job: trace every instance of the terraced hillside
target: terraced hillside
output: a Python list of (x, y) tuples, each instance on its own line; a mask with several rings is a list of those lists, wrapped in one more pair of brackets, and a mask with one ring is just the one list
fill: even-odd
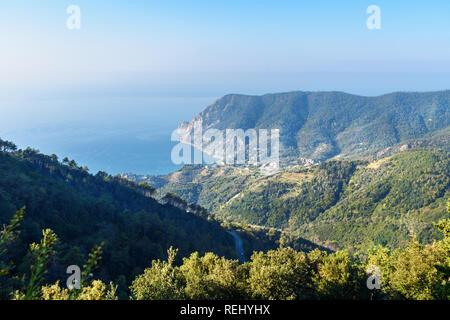
[(188, 166), (171, 175), (148, 179), (148, 182), (159, 188), (161, 195), (169, 191), (177, 194), (189, 202), (195, 202), (207, 208), (215, 215), (225, 220), (236, 221), (299, 232), (305, 238), (333, 249), (340, 248), (361, 248), (379, 244), (395, 247), (401, 246), (413, 237), (428, 243), (437, 235), (433, 232), (432, 223), (447, 215), (444, 202), (450, 197), (449, 153), (437, 150), (411, 149), (373, 161), (363, 160), (335, 160), (308, 167), (292, 166), (273, 176), (260, 175), (257, 169), (233, 167), (215, 167), (211, 168)]

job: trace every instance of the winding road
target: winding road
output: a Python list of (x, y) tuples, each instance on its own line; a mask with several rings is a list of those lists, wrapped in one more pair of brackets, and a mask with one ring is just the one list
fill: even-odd
[(232, 231), (227, 231), (234, 239), (235, 240), (235, 244), (236, 252), (240, 262), (243, 263), (245, 262), (245, 257), (243, 245), (243, 241), (242, 240), (236, 232)]

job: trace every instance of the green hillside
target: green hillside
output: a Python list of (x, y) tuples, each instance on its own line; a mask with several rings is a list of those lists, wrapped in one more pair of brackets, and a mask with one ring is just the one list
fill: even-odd
[[(400, 92), (374, 97), (365, 97), (339, 92), (299, 92), (269, 94), (258, 96), (252, 96), (232, 94), (217, 100), (197, 116), (195, 120), (202, 120), (204, 129), (209, 128), (221, 129), (280, 129), (280, 139), (284, 161), (292, 162), (301, 157), (318, 161), (322, 161), (337, 156), (367, 155), (409, 140), (430, 139), (442, 147), (448, 148), (448, 128), (450, 124), (450, 91), (419, 93), (404, 93)], [(447, 130), (444, 141), (432, 140), (437, 135), (441, 135), (443, 130)], [(189, 123), (183, 123), (181, 127), (192, 131), (194, 119)]]
[[(49, 280), (66, 278), (65, 268), (70, 265), (82, 265), (91, 248), (104, 242), (102, 259), (99, 277), (106, 281), (113, 281), (120, 285), (120, 290), (126, 291), (129, 282), (155, 259), (165, 259), (168, 247), (174, 246), (180, 249), (179, 259), (196, 251), (203, 252), (212, 252), (232, 258), (236, 257), (233, 238), (216, 222), (187, 213), (168, 204), (162, 205), (148, 195), (151, 189), (117, 177), (112, 177), (103, 172), (93, 175), (89, 174), (85, 168), (79, 168), (74, 161), (59, 162), (55, 156), (47, 156), (30, 149), (11, 152), (2, 152), (0, 147), (0, 225), (6, 224), (17, 210), (25, 206), (25, 219), (22, 223), (20, 236), (5, 256), (0, 256), (0, 262), (14, 261), (18, 266), (11, 273), (27, 270), (30, 263), (28, 250), (28, 245), (33, 242), (39, 242), (43, 229), (50, 228), (59, 236), (58, 255), (52, 265)], [(1, 296), (10, 292), (9, 288), (0, 285)]]
[(450, 162), (448, 153), (421, 151), (411, 151), (402, 153), (361, 167), (351, 176), (338, 202), (322, 214), (311, 224), (301, 226), (302, 234), (317, 235), (319, 242), (330, 241), (337, 247), (365, 245), (367, 247), (373, 243), (395, 247), (404, 246), (408, 240), (415, 238), (424, 243), (430, 243), (432, 239), (436, 237), (432, 224), (441, 218), (449, 216), (446, 210), (445, 203), (450, 197)]
[(149, 183), (155, 182), (164, 192), (172, 191), (190, 202), (196, 202), (207, 208), (222, 219), (295, 231), (305, 238), (334, 249), (343, 248), (367, 248), (374, 244), (379, 244), (394, 247), (402, 246), (413, 237), (428, 244), (436, 236), (431, 224), (448, 215), (445, 210), (445, 202), (450, 196), (450, 169), (448, 152), (433, 150), (411, 149), (392, 156), (385, 157), (375, 161), (361, 160), (335, 160), (308, 167), (292, 166), (273, 176), (259, 175), (258, 171), (242, 168), (219, 167), (207, 168), (187, 166), (176, 173), (167, 176), (150, 179)]
[[(65, 159), (61, 162), (54, 155), (48, 156), (30, 148), (18, 151), (14, 144), (0, 139), (0, 224), (6, 226), (14, 214), (24, 207), (25, 219), (20, 224), (20, 236), (8, 236), (15, 239), (5, 254), (0, 246), (0, 299), (7, 298), (13, 290), (22, 286), (21, 275), (25, 274), (25, 282), (30, 276), (30, 268), (33, 259), (29, 247), (30, 243), (39, 243), (42, 237), (42, 230), (50, 229), (58, 236), (57, 254), (51, 261), (51, 266), (45, 282), (50, 283), (67, 278), (66, 269), (69, 265), (83, 266), (92, 248), (101, 244), (103, 254), (96, 277), (106, 282), (111, 281), (118, 285), (119, 297), (127, 297), (130, 282), (156, 259), (167, 259), (167, 250), (171, 247), (176, 247), (178, 252), (176, 264), (180, 264), (183, 258), (195, 252), (202, 254), (209, 252), (232, 259), (237, 258), (234, 238), (227, 232), (232, 229), (239, 234), (245, 245), (245, 256), (250, 257), (254, 251), (265, 251), (277, 248), (281, 243), (302, 251), (310, 251), (321, 247), (294, 234), (233, 224), (222, 224), (198, 206), (181, 205), (174, 200), (162, 202), (155, 199), (155, 189), (147, 184), (138, 184), (118, 176), (113, 177), (102, 171), (92, 176), (86, 167), (79, 167), (74, 160)], [(8, 265), (12, 260), (15, 267), (7, 269), (10, 277), (7, 281), (2, 276), (3, 267)], [(1, 232), (0, 245), (11, 241), (3, 236), (10, 231), (5, 227)]]

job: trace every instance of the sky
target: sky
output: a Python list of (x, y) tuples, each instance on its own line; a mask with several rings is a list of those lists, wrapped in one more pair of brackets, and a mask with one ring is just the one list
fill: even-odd
[[(164, 1), (46, 0), (2, 0), (0, 6), (0, 97), (14, 99), (26, 98), (55, 99), (79, 97), (134, 97), (138, 96), (179, 97), (191, 96), (216, 97), (232, 92), (255, 94), (280, 91), (301, 90), (340, 90), (358, 94), (373, 95), (400, 90), (416, 90), (420, 91), (446, 89), (450, 88), (450, 0), (412, 1), (390, 1), (371, 0), (333, 1), (329, 0), (307, 1), (228, 0), (224, 1), (207, 0), (203, 1), (169, 0)], [(374, 4), (381, 8), (381, 30), (369, 30), (366, 25), (368, 6)], [(79, 6), (81, 13), (81, 30), (70, 30), (65, 26), (69, 15), (66, 11), (71, 4)]]

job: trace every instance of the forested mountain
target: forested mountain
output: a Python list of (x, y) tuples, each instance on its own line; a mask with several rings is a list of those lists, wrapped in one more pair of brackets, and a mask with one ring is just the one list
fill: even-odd
[(303, 92), (299, 91), (255, 96), (230, 94), (214, 102), (189, 123), (183, 123), (181, 127), (192, 133), (194, 121), (201, 120), (204, 128), (229, 129), (280, 129), (280, 141), (282, 148), (283, 161), (294, 162), (300, 157), (320, 161), (339, 156), (367, 155), (401, 143), (419, 139), (425, 139), (425, 143), (448, 148), (448, 142), (450, 119), (450, 91), (419, 93), (408, 93), (398, 92), (375, 97), (365, 97), (339, 92)]
[[(75, 161), (44, 155), (33, 149), (18, 150), (14, 144), (0, 139), (0, 254), (0, 299), (113, 299), (117, 298), (152, 299), (365, 299), (370, 298), (449, 299), (449, 222), (450, 212), (449, 101), (450, 91), (431, 93), (400, 93), (368, 98), (333, 92), (318, 93), (298, 92), (257, 97), (230, 95), (219, 100), (200, 115), (205, 128), (281, 128), (283, 165), (278, 173), (264, 176), (258, 167), (232, 166), (186, 166), (174, 173), (163, 176), (111, 176), (104, 172), (91, 175), (87, 167), (79, 167)], [(66, 269), (70, 265), (84, 266), (82, 289), (68, 290), (59, 282), (67, 278)], [(370, 293), (366, 286), (367, 267), (373, 264), (382, 268), (383, 288)], [(244, 259), (237, 261), (235, 242), (229, 231), (237, 233), (244, 246)], [(91, 283), (93, 267), (99, 267), (95, 279)], [(193, 125), (184, 123), (183, 127), (188, 129)]]
[(445, 210), (445, 200), (449, 197), (450, 95), (448, 91), (417, 93), (395, 93), (374, 97), (363, 97), (340, 92), (292, 92), (252, 96), (231, 94), (217, 100), (190, 122), (181, 124), (185, 137), (192, 133), (196, 121), (202, 121), (203, 129), (280, 129), (281, 155), (281, 172), (271, 176), (260, 175), (258, 168), (239, 166), (220, 166), (206, 167), (189, 165), (172, 174), (156, 177), (129, 176), (133, 180), (147, 182), (163, 192), (172, 192), (189, 202), (198, 204), (208, 209), (216, 216), (226, 220), (292, 231), (307, 239), (333, 249), (348, 248), (352, 250), (366, 249), (375, 244), (397, 247), (403, 246), (413, 237), (428, 243), (436, 237), (431, 224), (448, 215)]
[[(31, 281), (36, 257), (28, 246), (41, 242), (41, 249), (52, 246), (51, 250), (38, 255), (49, 256), (51, 252), (58, 253), (49, 262), (49, 272), (40, 283), (52, 283), (67, 278), (66, 269), (69, 265), (83, 266), (86, 261), (92, 264), (99, 262), (96, 278), (106, 282), (111, 281), (117, 285), (116, 294), (123, 298), (128, 298), (128, 287), (132, 280), (155, 260), (167, 258), (167, 249), (176, 246), (178, 254), (175, 264), (180, 264), (184, 258), (195, 252), (201, 255), (208, 252), (227, 258), (237, 258), (234, 239), (228, 232), (233, 230), (241, 236), (245, 244), (245, 256), (250, 257), (254, 251), (275, 249), (281, 244), (290, 246), (300, 251), (310, 251), (317, 248), (324, 248), (290, 233), (236, 224), (222, 224), (200, 206), (188, 203), (171, 193), (166, 194), (161, 201), (156, 200), (155, 188), (145, 183), (138, 184), (118, 176), (110, 176), (104, 171), (92, 176), (86, 167), (79, 167), (75, 161), (64, 158), (61, 163), (55, 155), (47, 156), (34, 149), (18, 150), (13, 142), (0, 140), (0, 222), (3, 226), (0, 235), (0, 299), (9, 298), (13, 291), (23, 286), (23, 282)], [(95, 282), (91, 285), (93, 290), (107, 290), (102, 282)], [(36, 294), (37, 287), (30, 291)], [(9, 278), (1, 277), (7, 273)]]
[[(165, 259), (167, 250), (171, 245), (180, 249), (179, 259), (196, 251), (203, 252), (212, 252), (231, 258), (236, 258), (234, 239), (215, 221), (206, 219), (177, 208), (169, 204), (162, 205), (148, 195), (155, 191), (148, 186), (136, 184), (118, 177), (112, 177), (103, 172), (93, 175), (89, 174), (86, 168), (79, 168), (75, 162), (66, 159), (61, 164), (55, 156), (47, 156), (30, 149), (7, 152), (6, 144), (3, 149), (0, 145), (0, 222), (2, 226), (9, 221), (16, 210), (25, 207), (25, 218), (22, 223), (20, 237), (14, 242), (6, 255), (0, 257), (6, 264), (12, 259), (18, 266), (12, 273), (28, 270), (30, 263), (29, 244), (33, 242), (39, 243), (43, 229), (50, 228), (59, 236), (58, 255), (52, 264), (49, 280), (66, 278), (66, 268), (70, 265), (78, 265), (82, 266), (91, 248), (104, 242), (99, 278), (119, 284), (119, 290), (126, 291), (129, 282), (155, 259)], [(11, 292), (11, 288), (0, 281), (0, 294), (3, 298)]]
[(219, 166), (208, 168), (197, 166), (186, 166), (174, 174), (146, 179), (164, 192), (173, 192), (190, 202), (195, 202), (211, 210), (211, 212), (222, 219), (295, 231), (305, 238), (333, 249), (345, 248), (354, 249), (368, 248), (375, 244), (384, 245), (395, 248), (403, 246), (413, 237), (428, 244), (437, 235), (433, 232), (432, 223), (449, 216), (445, 209), (445, 201), (450, 197), (450, 165), (448, 152), (431, 149), (409, 149), (394, 155), (383, 157), (377, 160), (335, 160), (308, 167), (291, 166), (272, 176), (260, 175), (258, 169)]
[[(246, 246), (259, 250), (254, 244), (270, 241), (262, 246), (270, 247), (277, 240), (281, 246), (275, 250), (253, 252), (249, 261), (242, 264), (219, 255), (234, 255), (228, 234), (211, 218), (196, 215), (177, 208), (169, 203), (180, 206), (182, 202), (176, 195), (167, 195), (168, 204), (163, 206), (150, 197), (156, 191), (146, 184), (138, 184), (100, 172), (95, 176), (88, 174), (86, 168), (79, 168), (75, 162), (64, 159), (61, 164), (55, 156), (45, 156), (32, 149), (15, 151), (15, 145), (0, 140), (0, 218), (4, 225), (0, 233), (0, 298), (58, 300), (99, 300), (123, 298), (144, 299), (427, 299), (449, 299), (449, 220), (434, 225), (444, 234), (445, 238), (426, 246), (411, 241), (404, 249), (390, 250), (381, 246), (363, 255), (353, 256), (346, 251), (331, 252), (315, 250), (310, 251), (312, 244), (298, 238), (295, 234), (281, 234), (279, 230), (271, 229), (266, 233), (264, 229), (233, 224), (229, 227), (244, 234)], [(445, 185), (445, 191), (449, 182), (438, 174), (448, 165), (442, 153), (416, 151), (376, 163), (352, 162), (330, 162), (322, 165), (265, 178), (273, 181), (261, 181), (256, 188), (278, 183), (292, 183), (301, 177), (310, 182), (320, 177), (340, 181), (337, 193), (345, 194), (347, 188), (356, 188), (362, 181), (357, 175), (358, 170), (376, 170), (384, 166), (393, 170), (406, 170), (415, 185), (412, 190), (428, 194), (424, 198), (414, 199), (411, 203), (417, 206), (436, 202), (440, 195), (435, 186)], [(73, 264), (84, 265), (79, 289), (65, 287), (66, 267)], [(380, 268), (381, 288), (371, 292), (366, 284), (369, 268), (374, 265)], [(303, 186), (301, 182), (294, 188), (284, 188), (280, 191), (302, 194)], [(166, 255), (161, 251), (170, 244), (182, 249), (169, 248)], [(392, 184), (391, 189), (402, 188), (404, 181), (397, 184)], [(439, 204), (433, 217), (442, 216)], [(395, 191), (394, 203), (403, 196)], [(370, 205), (372, 198), (370, 193), (364, 202)], [(262, 235), (264, 239), (258, 243), (252, 240)], [(325, 207), (331, 203), (326, 201), (317, 205)], [(269, 188), (268, 193), (277, 192), (275, 188)], [(102, 281), (112, 280), (109, 287)], [(28, 209), (23, 209), (11, 212), (25, 205)], [(421, 169), (419, 178), (413, 175)], [(377, 181), (376, 174), (369, 180)], [(406, 165), (412, 159), (416, 164)], [(446, 209), (450, 213), (450, 201)], [(310, 191), (316, 190), (313, 183)], [(157, 256), (168, 257), (161, 260)]]

